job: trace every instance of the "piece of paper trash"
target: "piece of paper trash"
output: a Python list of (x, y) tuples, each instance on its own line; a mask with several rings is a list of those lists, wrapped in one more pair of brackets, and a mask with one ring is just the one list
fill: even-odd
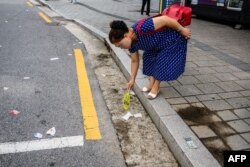
[(40, 133), (36, 133), (35, 132), (34, 137), (38, 138), (42, 138), (44, 136)]
[(70, 53), (68, 53), (68, 56), (72, 56), (72, 54)]
[(77, 43), (82, 44), (84, 42), (79, 42)]
[(185, 140), (187, 144), (190, 149), (197, 149), (197, 145), (195, 143), (191, 138), (192, 137), (187, 137), (183, 139)]
[(130, 91), (130, 95), (133, 95), (134, 97), (135, 93), (135, 92), (131, 90)]
[(3, 45), (0, 45), (0, 49), (2, 46)]
[(53, 127), (47, 131), (46, 134), (53, 136), (55, 135), (56, 131), (55, 127)]
[(5, 23), (8, 23), (7, 19), (6, 21), (5, 19)]
[(15, 116), (19, 114), (20, 112), (16, 110), (12, 110), (8, 112), (10, 113), (8, 114)]
[(26, 80), (30, 79), (30, 77), (25, 77), (22, 79)]
[(131, 116), (134, 116), (129, 112), (127, 112), (122, 118), (127, 121)]
[(8, 87), (3, 87), (3, 88), (5, 91), (9, 89)]
[(133, 115), (135, 118), (142, 118), (142, 114), (141, 113), (137, 113)]
[(101, 75), (104, 77), (107, 75), (103, 74)]
[(18, 28), (19, 28), (23, 27), (19, 25)]
[(52, 61), (60, 59), (57, 57), (53, 57), (55, 58), (50, 58), (51, 62)]
[(73, 44), (74, 47), (76, 44)]

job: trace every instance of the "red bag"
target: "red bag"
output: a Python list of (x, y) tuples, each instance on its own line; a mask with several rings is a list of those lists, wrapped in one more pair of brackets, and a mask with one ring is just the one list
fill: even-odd
[(172, 5), (167, 8), (163, 10), (162, 15), (166, 15), (176, 20), (183, 26), (187, 26), (191, 24), (191, 21), (192, 9), (189, 7), (182, 6), (178, 4), (174, 4)]

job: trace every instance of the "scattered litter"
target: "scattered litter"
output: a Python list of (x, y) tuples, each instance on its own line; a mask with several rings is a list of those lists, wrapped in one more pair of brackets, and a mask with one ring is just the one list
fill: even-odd
[(51, 61), (58, 60), (60, 58), (56, 57), (54, 58), (50, 58)]
[(68, 53), (68, 56), (72, 56), (72, 54), (70, 53)]
[(129, 112), (127, 112), (122, 118), (127, 121), (131, 116), (134, 116)]
[(8, 114), (15, 116), (19, 114), (20, 112), (16, 110), (12, 110), (8, 112), (10, 113)]
[(54, 136), (56, 132), (56, 131), (55, 127), (53, 127), (47, 131), (46, 134), (48, 134), (52, 136)]
[(133, 95), (134, 97), (135, 93), (135, 92), (131, 90), (130, 91), (130, 95)]
[(128, 90), (126, 93), (125, 91), (125, 94), (123, 96), (123, 107), (126, 112), (129, 108), (130, 106), (130, 95)]
[(73, 44), (74, 47), (76, 44)]
[(26, 80), (30, 79), (30, 77), (25, 77), (22, 79)]
[(84, 42), (79, 42), (77, 43), (82, 44)]
[(44, 136), (40, 133), (36, 133), (35, 132), (34, 137), (38, 138), (42, 138)]
[(142, 114), (141, 113), (137, 113), (133, 115), (135, 118), (142, 118)]
[(104, 74), (101, 75), (104, 77), (106, 77), (106, 75)]
[(5, 23), (8, 23), (7, 19), (6, 21), (5, 19)]
[(8, 90), (10, 88), (6, 87), (3, 87), (4, 90)]
[(192, 137), (188, 137), (184, 138), (189, 148), (193, 149), (197, 149), (197, 146), (191, 138)]

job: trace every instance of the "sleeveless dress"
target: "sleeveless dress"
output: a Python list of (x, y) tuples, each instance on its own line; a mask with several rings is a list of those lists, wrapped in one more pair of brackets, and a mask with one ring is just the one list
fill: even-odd
[(187, 40), (179, 34), (181, 33), (169, 28), (156, 32), (152, 34), (141, 34), (143, 33), (150, 32), (154, 31), (154, 26), (152, 18), (149, 18), (144, 21), (140, 27), (140, 32), (137, 32), (137, 26), (138, 22), (133, 25), (132, 27), (137, 37), (137, 41), (133, 42), (129, 50), (131, 54), (139, 50), (144, 50), (143, 57), (143, 74), (149, 76), (153, 76), (156, 80), (163, 81), (168, 81), (175, 80), (184, 72), (186, 59), (187, 45)]

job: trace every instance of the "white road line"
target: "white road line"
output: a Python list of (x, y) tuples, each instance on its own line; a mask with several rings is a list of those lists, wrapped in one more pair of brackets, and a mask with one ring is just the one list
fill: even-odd
[(53, 149), (59, 148), (70, 147), (83, 146), (84, 143), (83, 136), (72, 136), (68, 137), (57, 138), (43, 139), (30, 141), (18, 142), (14, 142), (0, 143), (0, 155), (2, 154), (6, 154), (23, 152), (36, 151), (40, 150)]

